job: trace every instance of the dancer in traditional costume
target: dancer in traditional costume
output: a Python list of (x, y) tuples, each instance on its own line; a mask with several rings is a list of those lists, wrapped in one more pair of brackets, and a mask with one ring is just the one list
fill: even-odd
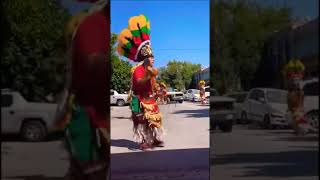
[(199, 83), (200, 97), (202, 105), (203, 103), (204, 105), (205, 97), (205, 81), (203, 80), (202, 79)]
[(168, 102), (167, 99), (167, 85), (166, 87), (165, 83), (161, 82), (160, 84), (161, 98), (162, 103), (164, 104)]
[(303, 90), (300, 85), (303, 78), (304, 72), (304, 65), (298, 60), (292, 60), (286, 65), (285, 70), (285, 74), (288, 81), (288, 96), (287, 100), (288, 104), (288, 109), (291, 115), (293, 129), (295, 130), (296, 134), (303, 134), (306, 132), (308, 124), (305, 119), (304, 114), (303, 104), (304, 98), (304, 94)]
[(109, 97), (107, 93), (107, 83), (110, 76), (108, 66), (108, 59), (110, 35), (109, 10), (106, 0), (102, 0), (93, 5), (92, 9), (87, 12), (80, 13), (73, 17), (67, 25), (66, 36), (66, 40), (69, 56), (68, 62), (67, 83), (65, 89), (65, 95), (58, 107), (56, 119), (56, 126), (65, 132), (66, 146), (70, 156), (70, 167), (66, 179), (75, 180), (90, 179), (95, 180), (108, 179), (109, 151), (110, 146), (109, 141), (108, 109), (107, 104)]
[(118, 40), (118, 47), (117, 49), (119, 54), (124, 56), (130, 60), (139, 63), (134, 67), (132, 69), (132, 82), (131, 89), (129, 94), (131, 103), (134, 137), (139, 144), (141, 150), (146, 150), (155, 146), (162, 146), (163, 142), (162, 140), (163, 132), (162, 117), (155, 99), (153, 90), (156, 83), (155, 78), (158, 72), (156, 68), (153, 67), (154, 62), (154, 58), (151, 47), (150, 36), (150, 20), (144, 15), (130, 17), (128, 28), (124, 29), (119, 35)]
[(161, 91), (159, 83), (156, 83), (154, 86), (154, 96), (156, 100), (156, 101), (159, 105), (161, 102)]

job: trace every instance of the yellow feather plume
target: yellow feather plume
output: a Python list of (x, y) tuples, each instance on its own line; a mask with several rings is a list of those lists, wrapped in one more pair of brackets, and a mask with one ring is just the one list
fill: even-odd
[(134, 16), (130, 18), (128, 23), (129, 23), (128, 27), (131, 31), (136, 30), (138, 30), (138, 25), (137, 27), (139, 20), (138, 21), (139, 17), (138, 16)]
[(138, 22), (140, 27), (143, 27), (147, 25), (147, 21), (144, 15), (140, 15), (139, 17), (138, 15)]
[(131, 31), (132, 31), (140, 29), (138, 27), (138, 23), (140, 27), (140, 28), (146, 26), (148, 26), (149, 23), (149, 29), (150, 27), (150, 21), (148, 24), (146, 18), (144, 15), (140, 15), (138, 16), (134, 16), (129, 19), (129, 26), (128, 26)]
[(147, 28), (150, 29), (150, 22), (149, 21), (145, 24), (147, 24)]
[(124, 45), (128, 43), (129, 42), (126, 38), (132, 39), (132, 35), (130, 31), (131, 30), (125, 29), (123, 30), (122, 30), (118, 38), (119, 43), (123, 44)]

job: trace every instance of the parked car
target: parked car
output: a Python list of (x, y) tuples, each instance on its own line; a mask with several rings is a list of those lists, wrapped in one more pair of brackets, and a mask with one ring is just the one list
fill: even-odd
[(208, 97), (210, 97), (210, 86), (206, 86), (205, 89), (205, 95), (206, 99)]
[(241, 113), (241, 121), (244, 121), (248, 120), (259, 124), (263, 127), (267, 129), (271, 129), (277, 127), (288, 127), (288, 120), (286, 119), (287, 103), (287, 96), (288, 92), (284, 90), (268, 88), (255, 88), (250, 90), (243, 105), (244, 109)]
[[(231, 97), (229, 98), (234, 98), (235, 100), (234, 106), (235, 110), (235, 118), (237, 121), (238, 122), (242, 124), (248, 123), (248, 121), (243, 118), (241, 118), (241, 113), (244, 111), (243, 104), (248, 94), (248, 92), (236, 92), (232, 93), (229, 93), (223, 96)], [(241, 121), (242, 120), (244, 121)]]
[(197, 102), (200, 101), (200, 90), (196, 89), (188, 89), (186, 95), (186, 99), (189, 101)]
[(123, 106), (127, 104), (128, 102), (128, 94), (121, 94), (119, 93), (115, 90), (111, 90), (110, 93), (110, 104), (116, 104), (118, 106)]
[(213, 88), (210, 88), (211, 95), (214, 96), (219, 96), (219, 94), (217, 90)]
[(23, 140), (35, 142), (45, 140), (48, 135), (54, 131), (54, 119), (56, 111), (57, 104), (45, 103), (37, 103), (27, 102), (22, 96), (19, 92), (13, 91), (9, 89), (2, 89), (1, 92), (1, 134), (19, 134), (23, 139)]
[(318, 129), (319, 119), (319, 93), (318, 78), (314, 78), (312, 79), (303, 81), (302, 84), (301, 84), (304, 91), (304, 110), (305, 116), (307, 121), (313, 128)]
[(235, 121), (235, 116), (234, 105), (235, 99), (227, 97), (221, 96), (211, 96), (210, 99), (210, 129), (216, 129), (217, 126), (218, 128), (224, 132), (231, 132), (232, 130), (233, 125)]
[(183, 97), (184, 101), (187, 101), (188, 100), (187, 91), (186, 89), (184, 92), (183, 90)]
[(168, 103), (171, 101), (180, 102), (178, 103), (183, 103), (184, 99), (184, 96), (183, 92), (182, 92), (175, 90), (173, 91), (168, 91), (167, 94), (167, 102), (168, 100), (167, 104)]

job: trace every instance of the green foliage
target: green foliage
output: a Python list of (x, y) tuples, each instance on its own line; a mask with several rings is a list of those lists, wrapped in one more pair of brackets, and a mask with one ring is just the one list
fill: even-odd
[(8, 23), (8, 38), (6, 42), (6, 46), (1, 50), (1, 65), (3, 69), (1, 72), (1, 79), (2, 87), (14, 89), (21, 92), (24, 97), (31, 101), (43, 101), (48, 94), (54, 94), (61, 90), (64, 82), (65, 53), (63, 36), (65, 23), (68, 18), (68, 14), (54, 1), (48, 0), (26, 0), (22, 1), (14, 0), (7, 0), (2, 2), (5, 13), (5, 19)]
[(193, 74), (201, 69), (201, 65), (199, 64), (193, 64), (185, 61), (181, 62), (173, 60), (174, 61), (169, 61), (166, 67), (159, 68), (159, 73), (158, 80), (164, 82), (169, 86), (173, 88), (180, 89), (178, 90), (186, 89), (190, 86)]
[(213, 56), (211, 64), (215, 70), (211, 72), (211, 84), (222, 93), (226, 92), (229, 89), (237, 89), (237, 86), (240, 82), (244, 89), (248, 89), (250, 87), (250, 83), (254, 78), (260, 60), (263, 47), (265, 41), (271, 34), (284, 28), (290, 23), (290, 13), (289, 9), (283, 9), (265, 8), (259, 7), (257, 4), (241, 1), (219, 1), (214, 4), (213, 11), (211, 35), (213, 37), (213, 51), (211, 52)]
[(116, 34), (112, 34), (111, 41), (111, 61), (112, 69), (111, 84), (111, 88), (119, 92), (119, 93), (123, 93), (125, 91), (129, 91), (130, 87), (131, 79), (131, 68), (132, 68), (131, 64), (127, 61), (121, 60), (119, 56), (117, 55), (116, 50), (117, 35)]

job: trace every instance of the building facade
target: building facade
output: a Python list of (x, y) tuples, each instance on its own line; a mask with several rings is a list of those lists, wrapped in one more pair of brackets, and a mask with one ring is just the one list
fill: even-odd
[(285, 65), (292, 59), (300, 59), (305, 66), (305, 78), (307, 79), (318, 76), (318, 72), (319, 40), (318, 42), (319, 34), (318, 32), (319, 28), (319, 18), (318, 18), (311, 21), (302, 23), (296, 23), (289, 27), (273, 34), (265, 43), (260, 64), (258, 69), (254, 86), (264, 87), (285, 88), (285, 81), (283, 76), (282, 71)]
[(192, 86), (191, 88), (197, 88), (197, 86), (199, 82), (199, 81), (204, 80), (206, 82), (206, 86), (209, 86), (210, 84), (210, 68), (208, 67), (206, 68), (204, 68), (197, 72), (193, 74), (192, 83), (191, 82)]

